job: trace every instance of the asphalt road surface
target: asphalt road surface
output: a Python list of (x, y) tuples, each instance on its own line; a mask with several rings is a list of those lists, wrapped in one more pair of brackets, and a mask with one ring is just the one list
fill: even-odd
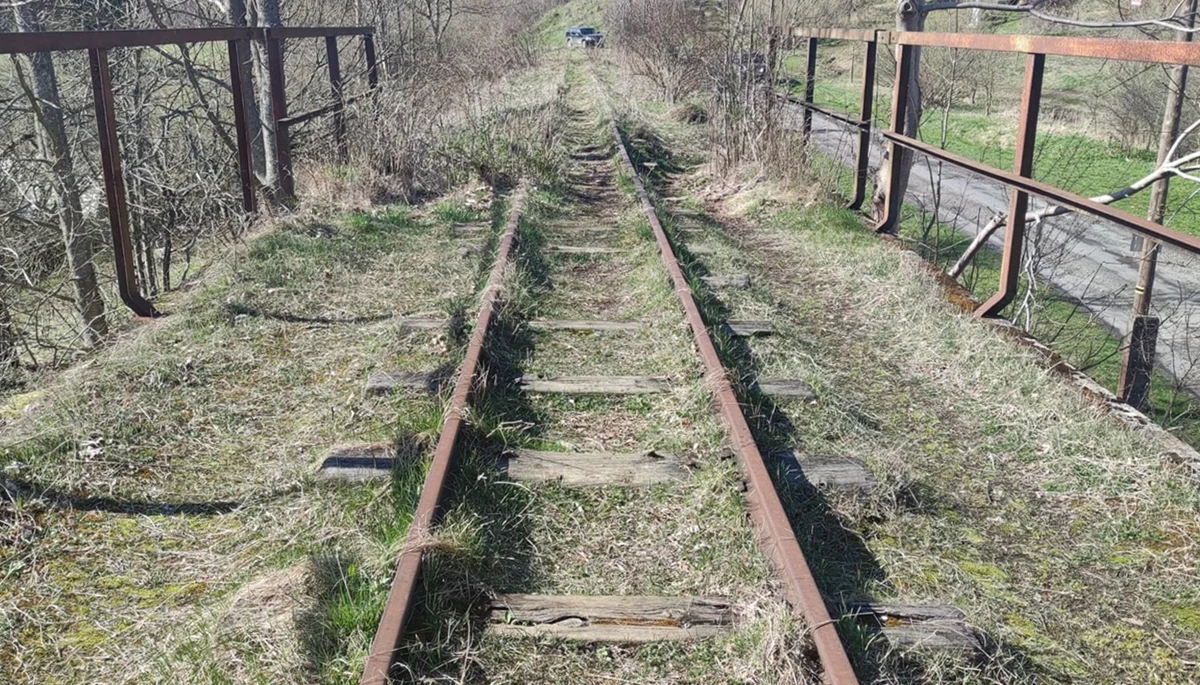
[[(1042, 255), (1036, 270), (1038, 278), (1087, 309), (1078, 315), (1091, 317), (1114, 333), (1124, 336), (1128, 329), (1133, 296), (1139, 269), (1139, 255), (1131, 251), (1131, 234), (1128, 230), (1088, 215), (1070, 215), (1046, 221), (1042, 227)], [(1200, 267), (1200, 259), (1174, 247), (1161, 248), (1151, 312), (1161, 318), (1157, 360), (1160, 367), (1183, 384), (1193, 394), (1200, 395)], [(999, 211), (1007, 210), (1010, 191), (1002, 184), (974, 176), (964, 170), (918, 155), (913, 169), (906, 201), (931, 213), (936, 206), (938, 219), (972, 237)], [(852, 168), (854, 161), (854, 138), (848, 125), (814, 112), (812, 142), (820, 152)], [(801, 107), (787, 104), (785, 113), (787, 127), (801, 129)], [(882, 136), (874, 136), (871, 151), (872, 173), (879, 166), (884, 148)], [(988, 244), (999, 250), (1003, 246), (1003, 228), (990, 239)], [(1047, 205), (1038, 198), (1031, 198), (1030, 208), (1034, 211)], [(935, 202), (935, 180), (940, 174), (941, 202)]]

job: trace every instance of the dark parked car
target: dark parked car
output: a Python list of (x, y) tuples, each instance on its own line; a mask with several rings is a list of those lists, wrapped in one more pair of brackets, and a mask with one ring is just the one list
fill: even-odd
[(567, 29), (566, 34), (566, 38), (568, 47), (583, 47), (594, 48), (603, 46), (604, 36), (595, 29), (591, 27), (583, 26), (576, 26)]

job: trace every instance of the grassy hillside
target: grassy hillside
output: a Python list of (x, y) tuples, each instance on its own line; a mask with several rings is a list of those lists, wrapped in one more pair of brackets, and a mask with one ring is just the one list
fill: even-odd
[(536, 27), (536, 32), (545, 44), (556, 46), (560, 45), (564, 42), (565, 32), (568, 27), (579, 25), (589, 25), (603, 32), (604, 28), (603, 21), (604, 9), (607, 3), (603, 0), (572, 0), (548, 12), (538, 23)]

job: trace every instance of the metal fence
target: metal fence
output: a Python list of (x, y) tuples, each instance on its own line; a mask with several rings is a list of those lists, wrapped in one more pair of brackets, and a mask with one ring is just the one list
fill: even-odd
[[(266, 51), (275, 139), (265, 142), (274, 147), (277, 163), (278, 197), (286, 202), (295, 195), (290, 128), (324, 115), (333, 116), (334, 136), (339, 154), (346, 155), (345, 106), (367, 93), (346, 97), (340, 67), (337, 38), (362, 36), (370, 90), (378, 86), (378, 72), (372, 27), (292, 27), (284, 28), (217, 28), (21, 33), (0, 33), (0, 55), (86, 50), (89, 57), (92, 91), (119, 293), (123, 302), (140, 317), (155, 317), (161, 314), (140, 293), (133, 253), (128, 203), (117, 127), (108, 52), (112, 48), (163, 46), (226, 42), (229, 60), (229, 84), (232, 94), (243, 211), (250, 214), (256, 211), (251, 144), (255, 122), (247, 121), (240, 66), (249, 56), (249, 40), (261, 43)], [(288, 116), (283, 51), (285, 39), (325, 38), (331, 104), (303, 114)]]
[[(896, 65), (888, 127), (880, 132), (887, 142), (888, 183), (884, 190), (883, 216), (876, 228), (877, 232), (897, 233), (904, 199), (901, 192), (901, 150), (910, 150), (1004, 184), (1011, 189), (1001, 262), (999, 288), (976, 311), (977, 317), (997, 316), (1019, 293), (1030, 195), (1038, 196), (1063, 206), (1110, 221), (1158, 244), (1170, 245), (1192, 255), (1200, 255), (1200, 238), (1032, 178), (1034, 152), (1047, 56), (1077, 57), (1171, 65), (1200, 65), (1200, 44), (1107, 38), (878, 31), (831, 28), (793, 28), (777, 31), (774, 41), (803, 39), (807, 50), (803, 97), (783, 96), (803, 108), (803, 132), (806, 137), (812, 134), (813, 111), (857, 128), (858, 138), (851, 208), (859, 208), (864, 200), (868, 175), (878, 45), (894, 45)], [(915, 51), (922, 47), (988, 51), (1025, 54), (1025, 69), (1012, 172), (983, 164), (904, 134), (905, 122), (913, 93), (906, 92), (916, 57)], [(819, 106), (814, 101), (818, 48), (821, 40), (862, 42), (865, 53), (859, 116)], [(1135, 311), (1123, 355), (1118, 395), (1136, 406), (1144, 406), (1154, 355), (1158, 319)], [(1150, 283), (1137, 283), (1137, 289), (1151, 289), (1154, 263), (1150, 261)], [(1146, 260), (1157, 260), (1156, 248), (1145, 251)]]

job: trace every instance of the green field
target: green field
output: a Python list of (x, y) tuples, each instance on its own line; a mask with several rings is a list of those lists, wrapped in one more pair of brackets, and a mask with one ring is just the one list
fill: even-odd
[[(1037, 180), (1089, 197), (1120, 189), (1150, 173), (1155, 168), (1156, 150), (1126, 148), (1107, 138), (1095, 124), (1057, 125), (1043, 118), (1039, 125), (1044, 129), (1053, 125), (1058, 130), (1044, 131), (1037, 136), (1034, 176)], [(957, 102), (949, 111), (926, 109), (921, 123), (920, 138), (955, 153), (1003, 170), (1012, 170), (1017, 128), (1013, 98), (1020, 88), (1020, 84), (1005, 84), (999, 89), (1006, 92), (1006, 99), (998, 101), (989, 117), (981, 103)], [(1077, 64), (1057, 72), (1053, 92), (1047, 87), (1047, 101), (1066, 102), (1066, 108), (1087, 107), (1097, 83), (1107, 77), (1102, 73), (1089, 75)], [(1193, 201), (1197, 186), (1187, 181), (1176, 181), (1170, 187), (1165, 225), (1195, 235), (1200, 235), (1200, 210)], [(822, 78), (819, 72), (815, 87), (815, 101), (830, 108), (857, 113), (860, 94), (859, 81), (851, 83), (845, 74)], [(792, 54), (783, 61), (784, 73), (790, 78), (789, 87), (794, 94), (803, 95), (803, 54)], [(873, 120), (876, 126), (888, 126), (891, 95), (889, 88), (882, 83), (877, 86)], [(1148, 210), (1149, 193), (1145, 191), (1112, 205), (1144, 217)]]

